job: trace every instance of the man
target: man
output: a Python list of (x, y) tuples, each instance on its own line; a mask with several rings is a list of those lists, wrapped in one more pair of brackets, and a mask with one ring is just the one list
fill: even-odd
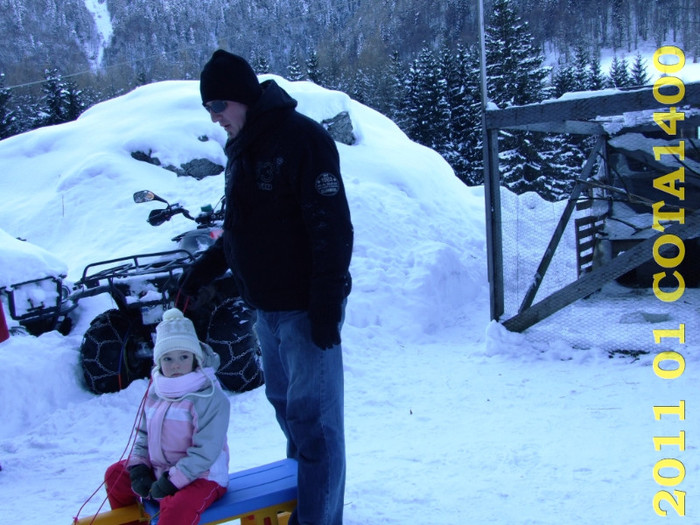
[(287, 456), (298, 460), (298, 503), (289, 524), (341, 525), (342, 521), (345, 474), (343, 395), (343, 370), (340, 331), (351, 283), (349, 271), (353, 239), (353, 231), (335, 143), (319, 124), (296, 111), (296, 102), (273, 79), (260, 84), (250, 65), (239, 56), (218, 49), (204, 67), (200, 79), (201, 98), (213, 121), (227, 131), (225, 185), (226, 209), (223, 234), (183, 279), (183, 290), (189, 294), (230, 268), (243, 298), (257, 311), (256, 331), (261, 347), (267, 395), (287, 440)]

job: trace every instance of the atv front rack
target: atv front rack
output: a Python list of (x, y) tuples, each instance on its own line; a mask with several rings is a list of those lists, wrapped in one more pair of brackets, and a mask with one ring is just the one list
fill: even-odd
[[(70, 330), (70, 325), (61, 328), (62, 323), (68, 319), (68, 314), (76, 308), (80, 299), (95, 296), (105, 292), (110, 293), (121, 310), (136, 302), (145, 308), (168, 303), (167, 290), (175, 286), (177, 281), (175, 274), (196, 260), (188, 250), (178, 249), (124, 257), (92, 263), (86, 266), (80, 279), (71, 288), (64, 284), (64, 275), (56, 277), (50, 276), (14, 284), (0, 291), (7, 296), (8, 311), (12, 319), (18, 322), (34, 335), (58, 328), (62, 333)], [(156, 287), (156, 297), (144, 295), (135, 301), (129, 292), (141, 281), (147, 281)]]
[(70, 292), (63, 284), (64, 275), (59, 276), (49, 276), (13, 284), (3, 290), (8, 299), (8, 308), (11, 318), (20, 322), (55, 319), (73, 309), (77, 306), (65, 304)]

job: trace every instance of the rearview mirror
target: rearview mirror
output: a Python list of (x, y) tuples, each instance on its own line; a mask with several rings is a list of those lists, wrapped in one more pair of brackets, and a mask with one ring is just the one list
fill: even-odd
[(158, 196), (150, 190), (141, 190), (143, 191), (138, 191), (133, 194), (133, 199), (135, 203), (140, 203), (154, 201), (159, 201), (168, 204), (167, 201)]

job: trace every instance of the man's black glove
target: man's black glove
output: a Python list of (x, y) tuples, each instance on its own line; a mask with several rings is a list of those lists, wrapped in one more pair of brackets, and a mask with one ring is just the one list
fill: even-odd
[(309, 315), (311, 326), (311, 336), (313, 343), (325, 351), (341, 343), (340, 331), (341, 309), (341, 305), (337, 304), (323, 304), (321, 305), (312, 305), (309, 311)]
[(147, 497), (150, 491), (152, 484), (156, 481), (151, 468), (144, 464), (139, 464), (129, 468), (129, 474), (131, 482), (131, 489), (137, 494), (142, 497)]
[(150, 494), (153, 499), (161, 499), (167, 496), (173, 495), (177, 492), (178, 488), (169, 480), (168, 473), (164, 472), (161, 476), (156, 482), (151, 485)]
[(201, 287), (205, 286), (215, 278), (210, 276), (202, 269), (197, 267), (196, 262), (184, 270), (178, 281), (178, 286), (183, 294), (192, 297), (196, 297)]
[(184, 270), (178, 281), (178, 285), (182, 293), (191, 297), (196, 297), (198, 292), (202, 287), (207, 285), (223, 274), (227, 268), (225, 258), (222, 251), (219, 246), (214, 245), (202, 254), (197, 260)]

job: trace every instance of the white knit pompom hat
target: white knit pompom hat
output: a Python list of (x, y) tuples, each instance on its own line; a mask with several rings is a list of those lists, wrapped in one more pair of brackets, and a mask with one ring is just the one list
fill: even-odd
[(154, 348), (154, 363), (158, 366), (163, 355), (169, 352), (177, 350), (183, 350), (192, 352), (200, 365), (203, 363), (203, 351), (201, 346), (192, 321), (184, 316), (180, 310), (173, 308), (164, 312), (162, 321), (156, 326), (156, 342)]

